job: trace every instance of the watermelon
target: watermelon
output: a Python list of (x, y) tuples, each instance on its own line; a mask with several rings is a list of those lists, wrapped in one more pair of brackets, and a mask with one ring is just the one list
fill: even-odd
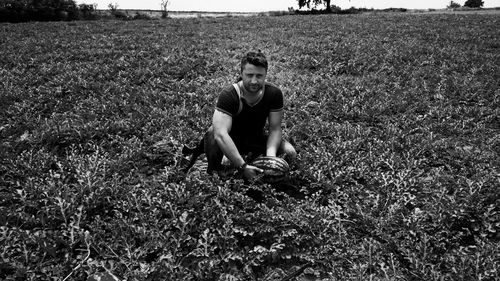
[(276, 183), (282, 181), (286, 178), (288, 174), (290, 169), (288, 163), (283, 159), (278, 157), (266, 156), (260, 156), (254, 160), (254, 161), (250, 164), (264, 170), (262, 178), (264, 182), (272, 183)]

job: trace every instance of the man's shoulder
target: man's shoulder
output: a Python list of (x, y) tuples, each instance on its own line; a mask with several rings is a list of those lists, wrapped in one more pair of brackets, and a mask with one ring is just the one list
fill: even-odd
[(233, 85), (234, 84), (231, 84), (226, 86), (222, 89), (221, 93), (236, 93), (236, 91)]
[(266, 95), (274, 97), (283, 97), (283, 94), (280, 88), (274, 84), (266, 82), (265, 87), (266, 87), (265, 89)]
[(266, 87), (266, 92), (267, 90), (277, 92), (281, 92), (281, 89), (276, 85), (272, 83), (268, 82), (267, 81), (265, 85)]
[(230, 85), (223, 88), (218, 97), (216, 107), (219, 110), (226, 113), (231, 116), (238, 110), (239, 106), (239, 98), (238, 93), (237, 93), (235, 88), (231, 85)]
[(231, 85), (225, 86), (221, 91), (219, 94), (219, 98), (228, 99), (234, 100), (232, 99), (238, 100), (238, 94), (236, 90), (232, 84)]

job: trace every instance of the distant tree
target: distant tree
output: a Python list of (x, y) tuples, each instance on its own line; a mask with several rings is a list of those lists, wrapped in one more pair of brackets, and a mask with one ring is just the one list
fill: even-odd
[(19, 22), (26, 21), (28, 17), (27, 13), (29, 4), (28, 0), (6, 0), (0, 2), (0, 22)]
[(86, 19), (95, 19), (96, 17), (95, 12), (97, 8), (97, 4), (81, 4), (78, 6), (81, 18)]
[(0, 22), (14, 22), (37, 21), (46, 21), (69, 20), (78, 19), (78, 8), (74, 0), (0, 0)]
[(312, 3), (315, 6), (319, 5), (324, 3), (326, 7), (325, 11), (330, 12), (332, 11), (331, 6), (331, 0), (298, 0), (299, 8), (299, 9), (305, 7), (306, 5), (309, 9)]
[(450, 9), (460, 8), (461, 6), (460, 4), (453, 1), (451, 1), (449, 6), (446, 7)]
[(96, 5), (83, 4), (77, 5), (74, 0), (0, 0), (0, 22), (16, 22), (39, 21), (53, 21), (87, 19), (96, 19)]
[(169, 3), (170, 5), (170, 1), (168, 0), (162, 0), (161, 2), (162, 18), (167, 18), (168, 16), (168, 8), (167, 10)]
[(464, 4), (465, 7), (475, 8), (479, 8), (483, 6), (484, 4), (485, 3), (481, 0), (467, 0)]
[(130, 19), (129, 15), (124, 11), (122, 10), (118, 10), (118, 5), (116, 2), (115, 4), (111, 3), (107, 5), (111, 13), (111, 15), (118, 19), (122, 19), (126, 20)]
[(117, 11), (118, 7), (118, 4), (117, 3), (113, 4), (114, 3), (109, 3), (108, 6), (109, 9), (112, 13)]

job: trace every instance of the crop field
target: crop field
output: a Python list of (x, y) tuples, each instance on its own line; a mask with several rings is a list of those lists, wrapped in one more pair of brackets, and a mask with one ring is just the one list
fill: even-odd
[[(99, 272), (111, 272), (122, 280), (500, 280), (500, 16), (493, 14), (455, 14), (394, 14), (208, 18), (124, 21), (97, 21), (0, 24), (0, 280), (85, 280)], [(285, 96), (284, 136), (298, 149), (298, 158), (288, 180), (279, 184), (248, 184), (238, 178), (208, 177), (203, 169), (204, 158), (186, 175), (180, 172), (182, 146), (198, 140), (210, 124), (218, 92), (238, 77), (240, 56), (246, 52), (261, 49), (271, 62), (267, 80), (281, 87)]]

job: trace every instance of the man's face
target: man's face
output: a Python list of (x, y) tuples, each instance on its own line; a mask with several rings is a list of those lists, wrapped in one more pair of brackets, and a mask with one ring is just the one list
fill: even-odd
[(241, 74), (244, 87), (249, 92), (254, 93), (258, 93), (264, 86), (267, 72), (265, 68), (257, 66), (247, 63), (244, 67)]

